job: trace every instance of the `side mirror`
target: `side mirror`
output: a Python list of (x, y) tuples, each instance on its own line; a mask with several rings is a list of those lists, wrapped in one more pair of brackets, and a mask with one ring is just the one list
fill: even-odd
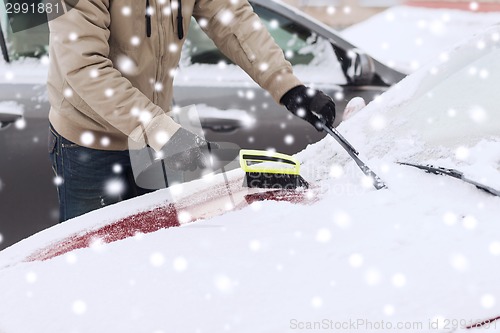
[(362, 51), (358, 49), (353, 49), (348, 51), (347, 55), (350, 60), (350, 63), (347, 69), (346, 73), (351, 84), (361, 85), (368, 84), (372, 82), (375, 75), (375, 66), (374, 62), (372, 58)]
[(16, 114), (2, 113), (0, 110), (0, 130), (4, 129), (8, 127), (13, 123), (22, 118), (22, 115), (20, 114)]

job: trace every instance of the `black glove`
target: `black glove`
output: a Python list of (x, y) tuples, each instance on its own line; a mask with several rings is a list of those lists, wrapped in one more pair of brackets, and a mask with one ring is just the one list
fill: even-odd
[(333, 127), (336, 113), (335, 110), (335, 104), (331, 98), (320, 91), (314, 90), (301, 85), (291, 89), (281, 98), (280, 103), (284, 105), (287, 109), (295, 115), (311, 123), (318, 131), (322, 131), (322, 123), (326, 124), (329, 128)]
[(211, 167), (210, 153), (212, 149), (216, 149), (220, 147), (215, 143), (211, 143), (183, 128), (179, 128), (162, 149), (164, 161), (167, 167), (173, 170), (192, 171), (196, 170), (198, 168), (203, 169)]

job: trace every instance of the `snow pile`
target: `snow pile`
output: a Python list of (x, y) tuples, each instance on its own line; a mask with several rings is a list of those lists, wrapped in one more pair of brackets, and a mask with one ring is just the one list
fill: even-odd
[[(442, 52), (474, 34), (492, 25), (500, 22), (500, 13), (496, 12), (488, 13), (478, 13), (446, 9), (432, 9), (402, 6), (398, 6), (389, 9), (362, 22), (342, 31), (344, 37), (382, 62), (408, 73), (413, 72), (417, 69), (442, 56)], [(367, 31), (370, 35), (368, 39)]]
[(21, 116), (24, 114), (23, 107), (23, 106), (14, 101), (2, 101), (4, 102), (0, 102), (0, 113), (2, 114), (17, 115)]
[(298, 330), (446, 332), (497, 316), (500, 297), (498, 262), (500, 255), (500, 200), (454, 179), (429, 175), (414, 169), (397, 165), (395, 161), (402, 160), (458, 166), (473, 177), (499, 187), (500, 115), (495, 103), (500, 76), (498, 39), (499, 26), (467, 42), (459, 49), (449, 53), (447, 61), (423, 69), (406, 79), (338, 128), (362, 152), (362, 157), (389, 184), (389, 189), (378, 191), (364, 184), (357, 167), (331, 138), (326, 138), (297, 155), (303, 162), (303, 175), (318, 186), (323, 199), (311, 206), (264, 201), (219, 217), (106, 244), (98, 243), (89, 249), (77, 250), (44, 262), (18, 263), (23, 253), (81, 228), (125, 216), (138, 204), (145, 208), (160, 203), (174, 191), (160, 191), (133, 201), (109, 207), (47, 230), (0, 253), (0, 333), (41, 331), (52, 332), (285, 332)]
[(0, 84), (45, 84), (47, 79), (48, 66), (50, 61), (48, 56), (44, 56), (40, 59), (32, 58), (24, 58), (8, 64), (2, 63), (0, 61)]

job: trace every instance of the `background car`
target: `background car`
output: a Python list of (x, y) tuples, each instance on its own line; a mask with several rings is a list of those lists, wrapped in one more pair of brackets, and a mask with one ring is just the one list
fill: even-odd
[[(4, 46), (4, 59), (11, 64), (0, 64), (0, 115), (0, 120), (4, 126), (10, 123), (15, 125), (0, 129), (0, 178), (2, 186), (0, 190), (0, 231), (3, 235), (1, 249), (35, 232), (57, 223), (58, 217), (56, 187), (53, 182), (54, 175), (47, 157), (46, 140), (48, 132), (48, 115), (49, 107), (45, 86), (48, 61), (48, 30), (46, 24), (13, 33), (4, 13), (0, 18), (6, 42)], [(324, 134), (318, 132), (308, 124), (291, 116), (283, 107), (278, 105), (241, 70), (228, 61), (193, 20), (174, 85), (175, 104), (182, 106), (196, 104), (198, 109), (201, 123), (209, 140), (231, 141), (244, 148), (265, 149), (271, 148), (284, 153), (296, 153), (311, 143), (319, 140)], [(361, 51), (344, 39), (335, 31), (290, 7), (278, 2), (263, 0), (253, 0), (252, 5), (293, 66), (296, 73), (306, 84), (322, 89), (335, 99), (338, 109), (342, 110), (351, 97), (362, 96), (368, 103), (406, 75), (382, 64)], [(14, 21), (30, 20), (29, 13), (13, 17)], [(11, 116), (23, 113), (23, 119)]]

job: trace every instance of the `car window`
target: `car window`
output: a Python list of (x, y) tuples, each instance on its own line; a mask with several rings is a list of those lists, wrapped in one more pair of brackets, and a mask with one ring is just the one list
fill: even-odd
[[(302, 26), (274, 12), (260, 6), (254, 4), (254, 9), (260, 18), (263, 24), (268, 30), (279, 46), (284, 50), (286, 58), (294, 65), (307, 65), (312, 63), (315, 57), (315, 46), (321, 39), (309, 30)], [(217, 64), (223, 61), (230, 63), (232, 62), (220, 52), (215, 45), (205, 34), (194, 19), (192, 22), (184, 52), (183, 64)]]
[[(17, 14), (14, 12), (8, 16), (7, 15), (3, 1), (0, 1), (0, 18), (1, 26), (8, 43), (9, 49), (9, 55), (11, 59), (17, 59), (21, 57), (40, 57), (48, 52), (49, 32), (47, 23), (42, 23), (47, 20), (45, 14), (33, 13), (29, 11)], [(35, 25), (36, 22), (41, 24), (31, 28), (28, 27)]]

